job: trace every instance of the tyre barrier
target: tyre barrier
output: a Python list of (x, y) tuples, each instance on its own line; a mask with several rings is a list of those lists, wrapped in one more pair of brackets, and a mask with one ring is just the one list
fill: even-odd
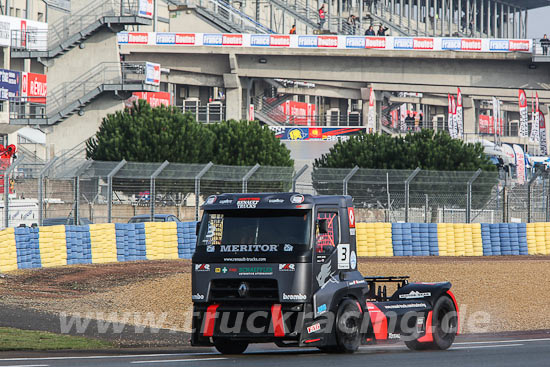
[[(81, 226), (57, 226), (34, 228), (10, 228), (0, 231), (0, 273), (14, 270), (77, 264), (101, 263), (159, 259), (190, 259), (194, 251), (196, 240), (195, 230), (196, 222), (168, 223), (153, 223), (121, 224), (96, 224)], [(457, 224), (405, 223), (356, 223), (357, 256), (481, 256), (504, 255), (550, 255), (550, 223)]]

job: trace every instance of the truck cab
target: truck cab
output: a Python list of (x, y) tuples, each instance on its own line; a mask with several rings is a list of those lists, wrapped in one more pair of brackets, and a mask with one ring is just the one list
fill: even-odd
[[(250, 343), (274, 342), (279, 346), (314, 346), (327, 351), (354, 351), (359, 345), (376, 338), (376, 323), (369, 316), (369, 301), (392, 302), (385, 294), (376, 293), (375, 278), (364, 278), (357, 269), (355, 214), (351, 196), (315, 196), (296, 193), (262, 193), (258, 194), (225, 194), (209, 197), (204, 204), (202, 221), (197, 224), (197, 245), (192, 260), (192, 298), (194, 306), (192, 346), (214, 346), (222, 353), (242, 353)], [(426, 311), (433, 305), (423, 296), (417, 299), (417, 307), (406, 307), (409, 311), (420, 309), (423, 315), (421, 321), (425, 325)], [(390, 281), (398, 281), (401, 292), (407, 292), (410, 287), (405, 278), (399, 277)], [(398, 302), (407, 304), (408, 299), (403, 298)], [(386, 331), (386, 340), (390, 333)]]

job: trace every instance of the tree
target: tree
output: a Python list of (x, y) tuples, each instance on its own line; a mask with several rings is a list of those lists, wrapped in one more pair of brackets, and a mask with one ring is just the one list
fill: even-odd
[(161, 106), (154, 108), (141, 99), (130, 108), (111, 114), (104, 118), (96, 135), (87, 141), (87, 157), (98, 161), (118, 161), (123, 160), (141, 162), (161, 162), (167, 160), (172, 162), (189, 163), (206, 163), (212, 159), (212, 151), (214, 143), (214, 137), (211, 131), (204, 128), (196, 122), (191, 114), (183, 114), (177, 108)]
[[(391, 192), (398, 192), (394, 197), (399, 202), (393, 206), (402, 206), (404, 202), (404, 182), (417, 167), (424, 170), (415, 177), (410, 186), (410, 206), (420, 206), (425, 204), (425, 195), (432, 199), (436, 197), (439, 204), (458, 207), (464, 207), (466, 199), (466, 189), (468, 181), (479, 168), (484, 172), (476, 179), (472, 197), (473, 207), (482, 207), (487, 201), (497, 181), (496, 168), (485, 155), (481, 144), (467, 144), (458, 139), (453, 139), (445, 132), (435, 132), (431, 130), (423, 130), (418, 133), (408, 134), (404, 137), (375, 134), (363, 134), (335, 144), (328, 153), (315, 160), (313, 167), (313, 185), (318, 192), (328, 194), (342, 193), (342, 177), (346, 171), (335, 177), (336, 172), (326, 168), (352, 168), (356, 166), (363, 168), (349, 182), (348, 191), (358, 202), (368, 206), (387, 206), (388, 198), (388, 185)], [(400, 172), (387, 170), (410, 170)]]

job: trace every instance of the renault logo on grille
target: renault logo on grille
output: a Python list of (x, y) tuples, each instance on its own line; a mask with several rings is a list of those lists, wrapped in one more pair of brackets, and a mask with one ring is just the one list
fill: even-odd
[(238, 293), (240, 297), (245, 297), (247, 296), (249, 291), (249, 287), (247, 283), (243, 282), (244, 283), (241, 283), (238, 289)]

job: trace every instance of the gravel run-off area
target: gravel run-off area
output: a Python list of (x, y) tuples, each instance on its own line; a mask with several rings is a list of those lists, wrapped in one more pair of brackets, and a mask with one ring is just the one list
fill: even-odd
[[(95, 319), (122, 321), (128, 324), (153, 326), (181, 331), (189, 331), (191, 314), (190, 261), (184, 260), (168, 261), (148, 261), (102, 265), (68, 266), (56, 268), (16, 271), (5, 275), (0, 281), (0, 303), (52, 313), (78, 314)], [(461, 328), (463, 333), (477, 333), (524, 330), (550, 330), (550, 318), (547, 314), (550, 302), (550, 257), (516, 256), (512, 257), (452, 258), (434, 257), (360, 259), (359, 268), (365, 276), (411, 275), (411, 281), (450, 281), (461, 311)]]

